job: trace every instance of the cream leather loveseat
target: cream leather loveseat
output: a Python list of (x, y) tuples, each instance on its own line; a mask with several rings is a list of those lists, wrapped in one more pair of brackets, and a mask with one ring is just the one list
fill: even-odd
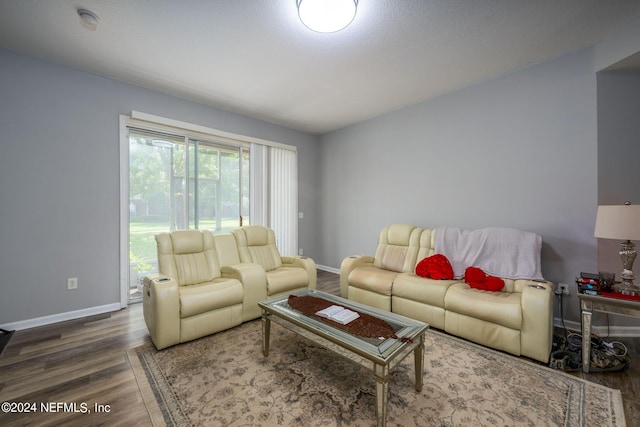
[(144, 278), (143, 309), (145, 322), (150, 332), (152, 340), (157, 349), (161, 349), (230, 328), (246, 321), (260, 317), (261, 313), (257, 303), (270, 297), (306, 288), (316, 289), (317, 275), (316, 266), (312, 258), (281, 256), (275, 244), (274, 230), (259, 226), (246, 226), (236, 230), (231, 234), (214, 234), (206, 230), (181, 230), (156, 235), (159, 273)]
[(341, 296), (425, 322), (436, 328), (477, 343), (516, 355), (521, 355), (547, 363), (551, 349), (553, 332), (553, 284), (547, 281), (503, 278), (506, 286), (499, 292), (491, 292), (472, 288), (462, 280), (436, 280), (416, 275), (415, 268), (420, 261), (436, 253), (435, 245), (436, 229), (425, 229), (411, 225), (397, 224), (381, 230), (375, 256), (353, 256), (343, 260), (340, 273)]

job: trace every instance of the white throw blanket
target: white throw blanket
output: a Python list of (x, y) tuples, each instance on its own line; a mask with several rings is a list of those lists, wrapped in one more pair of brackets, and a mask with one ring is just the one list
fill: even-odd
[(486, 274), (511, 279), (543, 279), (541, 271), (541, 252), (542, 240), (540, 236), (534, 233), (508, 228), (493, 227), (474, 230), (463, 230), (451, 227), (440, 227), (435, 230), (434, 252), (447, 257), (451, 264), (456, 278), (462, 278), (467, 267), (476, 267), (482, 269)]

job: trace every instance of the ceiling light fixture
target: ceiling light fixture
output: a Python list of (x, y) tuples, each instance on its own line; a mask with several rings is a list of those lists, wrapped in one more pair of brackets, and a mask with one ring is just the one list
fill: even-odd
[(354, 20), (357, 10), (358, 0), (296, 0), (299, 18), (305, 26), (314, 31), (324, 33), (330, 33), (339, 31), (347, 27)]
[(99, 17), (93, 12), (86, 9), (80, 9), (76, 10), (81, 19), (81, 24), (87, 28), (92, 31), (96, 31), (99, 21)]

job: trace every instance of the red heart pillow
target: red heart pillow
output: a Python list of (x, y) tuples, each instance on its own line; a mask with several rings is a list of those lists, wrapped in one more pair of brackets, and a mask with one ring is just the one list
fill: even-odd
[(468, 267), (465, 271), (465, 281), (470, 287), (478, 289), (496, 292), (501, 290), (504, 286), (504, 282), (500, 277), (486, 275), (482, 270), (476, 267)]
[(479, 268), (475, 267), (468, 267), (465, 271), (465, 277), (464, 275), (465, 282), (469, 284), (474, 283), (483, 283), (487, 276), (485, 272)]
[(415, 271), (418, 276), (435, 279), (436, 280), (452, 280), (454, 276), (452, 267), (448, 259), (443, 254), (438, 254), (422, 259), (416, 266)]

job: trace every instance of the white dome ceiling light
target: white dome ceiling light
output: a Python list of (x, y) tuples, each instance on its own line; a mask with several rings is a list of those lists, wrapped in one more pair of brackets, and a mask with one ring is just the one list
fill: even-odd
[(298, 10), (298, 14), (303, 24), (313, 31), (324, 33), (330, 33), (339, 31), (347, 27), (354, 20), (357, 10), (357, 6), (358, 0), (296, 0)]

